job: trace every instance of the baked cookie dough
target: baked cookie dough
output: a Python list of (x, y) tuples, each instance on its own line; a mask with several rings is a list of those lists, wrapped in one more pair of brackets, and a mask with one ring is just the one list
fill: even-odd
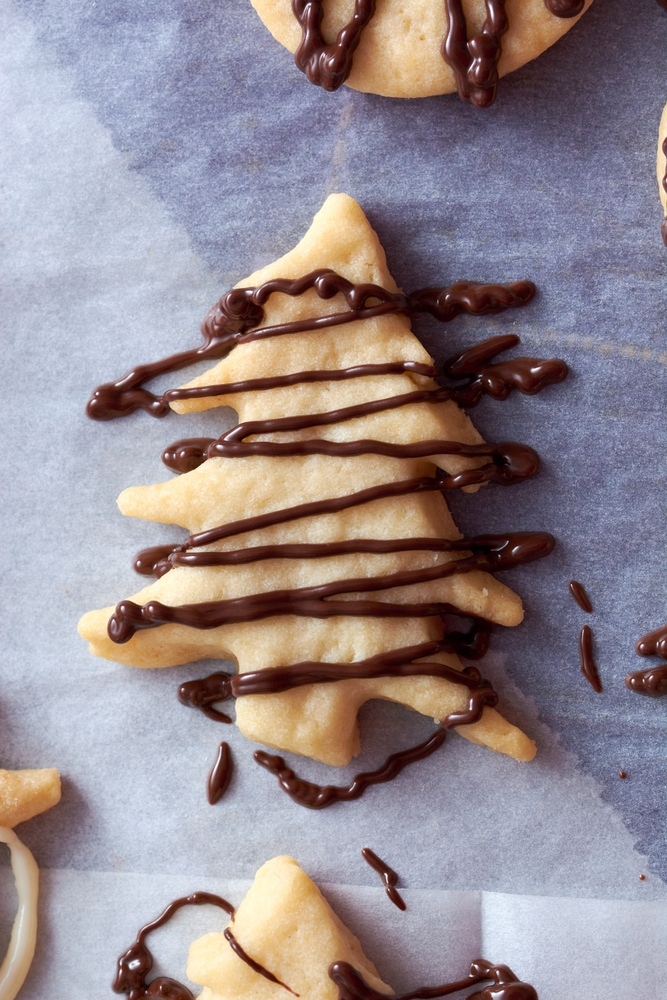
[[(272, 35), (295, 55), (296, 64), (315, 82), (331, 90), (340, 85), (351, 55), (351, 68), (344, 82), (355, 90), (391, 97), (412, 98), (459, 92), (464, 99), (485, 107), (493, 101), (497, 80), (540, 55), (570, 29), (593, 0), (549, 0), (433, 0), (377, 0), (376, 4), (351, 0), (295, 0), (294, 7), (307, 29), (303, 33), (291, 0), (252, 0), (253, 6)], [(321, 28), (325, 49), (313, 41), (320, 7), (323, 12)], [(346, 53), (339, 34), (345, 27), (355, 49)], [(498, 63), (490, 54), (496, 41), (502, 49)], [(493, 24), (485, 26), (488, 6), (493, 8)]]
[[(374, 965), (365, 955), (359, 941), (339, 919), (314, 883), (291, 857), (282, 856), (267, 862), (258, 871), (253, 884), (228, 927), (244, 951), (303, 1000), (337, 1000), (338, 989), (328, 974), (329, 967), (336, 961), (348, 962), (361, 974), (370, 987), (389, 996), (394, 992), (381, 979)], [(204, 987), (199, 1000), (273, 1000), (291, 995), (284, 988), (260, 976), (234, 952), (224, 933), (208, 933), (193, 943), (190, 949), (187, 971), (188, 978)]]
[(661, 201), (663, 209), (664, 217), (661, 227), (661, 231), (664, 243), (667, 247), (667, 103), (662, 114), (659, 130), (657, 161), (657, 176)]
[[(193, 533), (302, 504), (344, 497), (361, 490), (436, 474), (436, 464), (450, 473), (474, 466), (479, 460), (448, 454), (416, 459), (364, 453), (348, 457), (306, 454), (292, 457), (211, 457), (197, 468), (161, 484), (127, 488), (117, 501), (123, 514), (183, 526)], [(239, 673), (304, 662), (349, 663), (443, 638), (440, 617), (300, 617), (279, 612), (255, 621), (235, 621), (202, 630), (178, 623), (137, 630), (128, 641), (112, 641), (108, 629), (114, 606), (86, 614), (78, 627), (94, 655), (140, 667), (164, 667), (208, 657), (236, 660)], [(467, 707), (470, 693), (464, 685), (433, 676), (385, 677), (308, 684), (278, 693), (251, 695), (236, 700), (237, 725), (249, 739), (336, 765), (346, 765), (359, 750), (357, 711), (364, 702), (375, 697), (401, 703), (439, 721)], [(189, 386), (215, 385), (314, 369), (339, 370), (357, 365), (407, 361), (432, 364), (427, 353), (411, 332), (408, 317), (394, 312), (349, 322), (314, 333), (313, 318), (349, 311), (342, 294), (320, 299), (313, 288), (297, 295), (272, 294), (266, 299), (261, 327), (304, 321), (305, 331), (242, 343)], [(451, 559), (451, 554), (412, 551), (377, 554), (358, 552), (315, 558), (270, 558), (238, 565), (177, 566), (130, 599), (135, 605), (192, 606), (351, 580), (371, 583), (374, 576), (422, 569)], [(325, 515), (299, 517), (199, 547), (217, 552), (256, 546), (338, 542), (349, 539), (460, 538), (440, 491), (382, 498)], [(250, 276), (236, 287), (260, 286), (273, 279), (298, 279), (319, 268), (329, 268), (353, 283), (371, 283), (396, 293), (380, 243), (357, 203), (345, 194), (329, 197), (301, 243), (283, 258)], [(173, 403), (180, 412), (232, 404), (242, 421), (317, 414), (435, 386), (431, 378), (407, 372), (302, 384)], [(295, 441), (317, 438), (338, 442), (365, 440), (402, 443), (438, 441), (482, 442), (470, 420), (451, 399), (435, 405), (418, 402), (304, 430), (261, 435), (263, 440)], [(486, 572), (476, 570), (416, 584), (342, 595), (344, 599), (396, 603), (442, 602), (486, 620), (512, 626), (523, 620), (522, 605), (516, 594)], [(458, 728), (465, 738), (521, 760), (533, 759), (535, 744), (487, 704), (479, 721)], [(452, 652), (439, 652), (426, 658), (461, 671), (461, 663)]]
[[(173, 979), (161, 976), (147, 981), (154, 962), (145, 938), (173, 917), (183, 906), (207, 904), (225, 910), (232, 917), (224, 932), (210, 933), (192, 943), (186, 975), (204, 988), (198, 1000), (284, 1000), (285, 993), (306, 1000), (386, 1000), (394, 991), (381, 980), (375, 966), (365, 955), (359, 941), (340, 920), (315, 885), (292, 858), (284, 855), (267, 862), (257, 873), (253, 884), (238, 910), (224, 898), (201, 890), (170, 902), (159, 917), (140, 928), (135, 941), (118, 960), (113, 992), (141, 996), (193, 998), (189, 989)], [(519, 980), (509, 967), (478, 958), (470, 964), (469, 973), (458, 981), (433, 987), (419, 986), (409, 997), (441, 997), (489, 982), (483, 990), (468, 995), (470, 999), (539, 1000), (534, 987)]]
[(0, 769), (0, 841), (8, 845), (11, 852), (11, 860), (19, 901), (18, 911), (13, 925), (9, 948), (0, 968), (0, 997), (4, 1000), (15, 1000), (29, 970), (35, 951), (37, 927), (37, 907), (39, 874), (37, 865), (32, 854), (13, 831), (13, 827), (52, 807), (60, 800), (61, 791), (59, 773), (54, 769), (10, 771)]

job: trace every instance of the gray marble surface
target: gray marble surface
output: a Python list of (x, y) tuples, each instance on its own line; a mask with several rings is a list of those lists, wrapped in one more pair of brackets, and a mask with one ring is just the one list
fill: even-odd
[[(268, 856), (290, 852), (319, 881), (358, 888), (376, 884), (356, 858), (367, 843), (400, 871), (405, 887), (638, 903), (665, 900), (664, 736), (666, 703), (629, 694), (623, 676), (642, 665), (632, 649), (637, 636), (665, 621), (665, 251), (655, 172), (657, 125), (666, 94), (667, 15), (655, 4), (600, 0), (558, 45), (502, 82), (497, 103), (485, 113), (459, 103), (455, 96), (398, 102), (345, 90), (332, 95), (310, 87), (246, 2), (23, 0), (4, 3), (4, 93), (9, 111), (3, 158), (5, 232), (3, 295), (4, 417), (3, 657), (0, 693), (0, 763), (7, 768), (58, 765), (64, 778), (62, 805), (18, 829), (48, 876), (42, 929), (51, 944), (41, 950), (22, 997), (105, 997), (119, 940), (128, 943), (138, 927), (136, 913), (123, 910), (108, 942), (105, 914), (115, 874), (153, 873), (161, 884), (220, 877), (248, 880)], [(476, 339), (509, 330), (520, 334), (526, 353), (562, 356), (572, 368), (567, 382), (534, 397), (482, 402), (473, 419), (488, 439), (524, 441), (539, 449), (544, 465), (538, 478), (514, 490), (450, 497), (454, 517), (463, 533), (541, 528), (558, 537), (554, 556), (503, 577), (522, 596), (528, 613), (522, 627), (497, 633), (485, 669), (500, 691), (504, 713), (539, 741), (539, 757), (523, 767), (452, 738), (440, 754), (350, 806), (312, 813), (294, 806), (251, 760), (251, 744), (225, 729), (238, 765), (230, 794), (214, 810), (204, 801), (204, 781), (221, 735), (217, 726), (176, 703), (175, 686), (203, 673), (202, 664), (146, 673), (91, 659), (75, 629), (83, 611), (111, 603), (135, 589), (130, 560), (137, 548), (183, 533), (120, 516), (113, 501), (124, 486), (166, 479), (158, 454), (173, 437), (214, 432), (220, 413), (160, 423), (141, 413), (109, 424), (87, 422), (82, 410), (92, 387), (133, 365), (197, 343), (200, 318), (226, 288), (294, 246), (332, 190), (357, 197), (384, 244), (393, 276), (405, 290), (465, 278), (494, 281), (531, 278), (540, 292), (527, 309), (482, 321), (464, 317), (446, 327), (420, 320), (414, 328), (438, 360)], [(57, 887), (90, 872), (89, 937), (104, 936), (104, 967), (82, 967), (78, 984), (67, 978)], [(429, 733), (431, 724), (394, 706), (374, 702), (362, 710), (362, 769)], [(578, 673), (577, 632), (589, 622), (605, 693), (597, 696)], [(586, 584), (596, 613), (584, 616), (566, 591), (571, 577)], [(316, 780), (332, 781), (325, 767), (299, 761), (300, 771)], [(598, 973), (586, 996), (616, 997)]]

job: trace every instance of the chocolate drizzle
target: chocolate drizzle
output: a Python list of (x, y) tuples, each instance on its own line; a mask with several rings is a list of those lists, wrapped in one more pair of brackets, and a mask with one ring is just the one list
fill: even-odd
[[(492, 983), (480, 991), (468, 995), (466, 1000), (538, 1000), (538, 994), (530, 984), (521, 982), (507, 965), (495, 965), (483, 959), (478, 959), (471, 964), (469, 976), (459, 981), (434, 987), (420, 987), (407, 994), (392, 999), (395, 1000), (417, 1000), (417, 998), (435, 998), (449, 995), (490, 979)], [(368, 986), (356, 969), (348, 963), (340, 961), (332, 964), (329, 969), (329, 975), (339, 989), (338, 1000), (386, 1000), (386, 995), (379, 992)]]
[(398, 880), (398, 874), (381, 859), (369, 848), (362, 848), (361, 853), (363, 858), (381, 877), (388, 897), (400, 910), (405, 911), (406, 905), (400, 894), (395, 887)]
[(461, 684), (474, 691), (480, 682), (479, 672), (472, 667), (461, 670), (437, 662), (417, 663), (412, 661), (443, 652), (457, 652), (469, 659), (478, 659), (483, 657), (488, 647), (489, 625), (477, 619), (468, 633), (450, 632), (445, 638), (385, 652), (351, 663), (320, 662), (310, 661), (235, 674), (217, 673), (201, 680), (190, 681), (180, 686), (178, 696), (181, 703), (201, 710), (216, 721), (231, 722), (228, 717), (210, 708), (211, 704), (233, 698), (264, 694), (275, 694), (301, 686), (350, 679), (374, 679), (379, 677), (434, 676)]
[(240, 622), (254, 621), (273, 616), (289, 614), (306, 617), (325, 618), (334, 616), (387, 617), (427, 617), (447, 613), (451, 606), (442, 602), (408, 604), (379, 602), (364, 600), (329, 600), (350, 593), (378, 591), (439, 580), (458, 572), (467, 572), (475, 569), (502, 570), (549, 555), (556, 541), (548, 533), (526, 532), (494, 536), (480, 536), (466, 542), (466, 547), (480, 548), (480, 552), (460, 560), (455, 560), (439, 565), (369, 577), (345, 579), (310, 587), (264, 592), (239, 598), (170, 607), (153, 600), (142, 606), (128, 600), (120, 601), (108, 623), (108, 633), (112, 641), (121, 644), (130, 640), (136, 631), (166, 624), (178, 624), (203, 630)]
[(302, 38), (294, 57), (295, 64), (310, 82), (328, 91), (335, 91), (345, 82), (351, 70), (354, 53), (360, 41), (363, 30), (375, 13), (376, 0), (355, 0), (353, 16), (339, 33), (335, 42), (327, 45), (322, 33), (323, 7), (321, 0), (292, 0), (292, 10), (301, 28)]
[[(132, 369), (115, 382), (102, 384), (95, 389), (87, 405), (87, 416), (97, 420), (107, 420), (127, 415), (139, 408), (159, 418), (170, 412), (166, 395), (158, 397), (142, 387), (157, 375), (181, 369), (204, 359), (217, 360), (226, 356), (237, 344), (293, 333), (312, 332), (371, 317), (395, 313), (411, 316), (425, 312), (442, 322), (448, 322), (463, 312), (479, 315), (488, 315), (523, 306), (532, 300), (536, 290), (531, 281), (520, 281), (504, 285), (461, 281), (442, 288), (423, 289), (409, 295), (393, 293), (371, 283), (354, 284), (329, 269), (318, 269), (298, 279), (273, 279), (256, 288), (233, 289), (225, 294), (206, 316), (201, 327), (203, 342), (198, 348), (173, 355), (156, 362)], [(277, 293), (298, 296), (313, 288), (321, 299), (329, 299), (340, 293), (344, 296), (348, 311), (257, 329), (264, 316), (263, 306), (271, 295)], [(189, 398), (172, 394), (170, 398)]]
[(593, 657), (592, 646), (592, 633), (589, 625), (585, 625), (580, 629), (579, 640), (579, 648), (582, 674), (586, 678), (597, 693), (602, 693), (602, 688), (596, 664)]
[(226, 742), (221, 742), (218, 751), (215, 762), (209, 776), (207, 784), (207, 796), (209, 804), (214, 805), (225, 793), (231, 780), (233, 768), (232, 758), (230, 748)]
[[(485, 705), (493, 707), (497, 704), (498, 697), (492, 687), (475, 671), (476, 686), (470, 693), (467, 709), (450, 713), (442, 722), (439, 728), (430, 738), (414, 747), (390, 755), (381, 767), (373, 771), (357, 774), (349, 786), (320, 786), (298, 777), (293, 770), (287, 767), (282, 757), (256, 750), (253, 756), (255, 761), (278, 778), (280, 787), (297, 803), (311, 809), (321, 809), (341, 801), (349, 801), (360, 798), (371, 785), (392, 781), (408, 765), (424, 759), (434, 753), (445, 741), (448, 729), (457, 726), (472, 724), (480, 719)], [(468, 668), (471, 672), (476, 668)]]
[(226, 928), (223, 935), (230, 945), (235, 954), (249, 966), (254, 971), (262, 976), (269, 981), (274, 983), (282, 987), (296, 997), (300, 997), (297, 993), (268, 970), (249, 956), (238, 942), (229, 928)]
[[(466, 17), (460, 0), (444, 0), (447, 20), (446, 34), (441, 47), (442, 58), (453, 70), (460, 99), (482, 108), (490, 106), (495, 99), (498, 80), (497, 66), (501, 55), (501, 39), (509, 27), (504, 0), (486, 0), (486, 17), (481, 33), (468, 41)], [(292, 11), (301, 29), (302, 37), (294, 57), (295, 64), (310, 82), (328, 91), (336, 91), (347, 79), (352, 69), (353, 57), (365, 28), (375, 13), (376, 0), (355, 0), (353, 16), (339, 32), (335, 42), (327, 43), (322, 32), (323, 0), (292, 0)], [(544, 0), (546, 8), (557, 17), (566, 19), (577, 16), (584, 8), (585, 0)]]
[[(659, 697), (667, 695), (667, 664), (663, 666), (656, 666), (641, 670), (630, 672), (625, 679), (625, 685), (632, 691), (654, 697)], [(635, 650), (638, 655), (645, 656), (657, 655), (667, 661), (667, 625), (639, 638), (635, 646)]]
[(584, 587), (576, 581), (573, 580), (569, 582), (569, 591), (576, 602), (581, 609), (588, 613), (592, 612), (592, 606)]
[(223, 898), (206, 892), (195, 892), (188, 896), (179, 898), (168, 905), (157, 919), (143, 926), (139, 931), (135, 941), (118, 960), (116, 975), (111, 986), (114, 993), (126, 993), (129, 1000), (140, 1000), (145, 997), (164, 997), (173, 1000), (193, 1000), (193, 995), (189, 989), (176, 981), (167, 977), (159, 977), (147, 985), (146, 978), (153, 965), (153, 957), (144, 940), (149, 933), (165, 924), (178, 910), (187, 905), (214, 905), (226, 911), (233, 921), (235, 911), (233, 906)]
[[(175, 900), (167, 906), (159, 917), (139, 930), (134, 944), (118, 959), (117, 972), (112, 984), (113, 993), (127, 993), (128, 1000), (141, 1000), (146, 997), (161, 997), (167, 1000), (194, 1000), (193, 995), (187, 987), (168, 977), (158, 977), (147, 985), (146, 977), (153, 965), (153, 957), (145, 943), (145, 937), (152, 931), (163, 925), (183, 906), (209, 904), (222, 908), (234, 919), (234, 907), (221, 897), (205, 892), (196, 892)], [(446, 996), (487, 980), (492, 984), (479, 992), (469, 995), (467, 1000), (538, 1000), (537, 992), (528, 984), (522, 983), (506, 965), (493, 965), (482, 958), (471, 964), (469, 975), (460, 981), (435, 987), (421, 987), (394, 1000), (413, 1000)], [(369, 987), (356, 969), (347, 962), (337, 961), (329, 967), (328, 974), (338, 989), (338, 1000), (387, 1000), (386, 995)], [(226, 928), (223, 934), (235, 954), (255, 972), (298, 998), (298, 994), (245, 952), (230, 929)]]
[[(206, 438), (179, 440), (166, 448), (162, 459), (177, 473), (192, 471), (208, 458), (255, 455), (284, 456), (322, 454), (341, 456), (372, 453), (404, 458), (454, 454), (490, 458), (483, 466), (436, 478), (429, 476), (378, 485), (352, 494), (302, 504), (218, 526), (189, 536), (183, 543), (151, 547), (135, 556), (135, 569), (142, 574), (160, 577), (174, 566), (202, 567), (245, 564), (267, 559), (319, 558), (361, 552), (378, 554), (403, 551), (457, 552), (462, 556), (438, 565), (369, 577), (344, 579), (309, 587), (252, 594), (239, 598), (170, 607), (153, 600), (142, 606), (121, 600), (108, 623), (108, 634), (115, 643), (128, 642), (137, 630), (173, 623), (202, 630), (284, 614), (320, 618), (345, 615), (361, 617), (426, 617), (461, 612), (444, 602), (395, 604), (382, 600), (344, 600), (344, 596), (436, 581), (458, 572), (506, 569), (547, 555), (555, 545), (552, 536), (537, 531), (454, 540), (424, 538), (360, 539), (318, 544), (274, 544), (222, 552), (192, 551), (249, 531), (420, 492), (459, 488), (492, 481), (508, 486), (535, 475), (540, 461), (534, 449), (514, 443), (468, 445), (453, 441), (429, 440), (401, 445), (372, 440), (341, 442), (317, 438), (298, 442), (244, 441), (248, 437), (325, 426), (418, 403), (442, 403), (451, 400), (474, 407), (485, 394), (505, 400), (514, 388), (529, 395), (565, 378), (568, 366), (558, 359), (519, 358), (497, 362), (495, 356), (520, 342), (514, 334), (491, 338), (448, 359), (443, 372), (458, 385), (413, 391), (328, 412), (241, 423), (216, 441)], [(97, 387), (88, 405), (88, 416), (105, 420), (142, 408), (153, 415), (164, 416), (173, 401), (273, 389), (300, 384), (409, 372), (428, 378), (440, 373), (432, 366), (409, 361), (357, 366), (337, 371), (317, 370), (216, 385), (167, 390), (160, 398), (142, 387), (154, 376), (205, 357), (222, 358), (239, 343), (299, 332), (311, 332), (378, 315), (425, 312), (444, 322), (461, 313), (488, 314), (527, 304), (536, 292), (530, 281), (496, 286), (461, 281), (445, 288), (424, 289), (407, 296), (370, 284), (355, 284), (325, 268), (296, 280), (276, 279), (255, 288), (234, 289), (223, 296), (202, 322), (203, 344), (198, 348), (131, 371), (116, 382)], [(394, 778), (407, 764), (430, 755), (444, 741), (448, 727), (477, 722), (485, 704), (496, 704), (496, 695), (474, 668), (459, 671), (441, 664), (411, 662), (433, 652), (457, 649), (469, 656), (481, 656), (488, 643), (488, 628), (477, 625), (467, 634), (454, 633), (439, 642), (398, 649), (354, 664), (303, 663), (234, 676), (219, 673), (180, 686), (179, 698), (218, 722), (232, 721), (213, 704), (243, 694), (274, 693), (302, 685), (355, 677), (435, 675), (466, 686), (471, 693), (467, 712), (451, 713), (434, 736), (412, 749), (392, 755), (379, 770), (358, 776), (348, 788), (319, 787), (299, 780), (280, 758), (257, 752), (254, 759), (278, 775), (281, 785), (300, 803), (319, 809), (333, 802), (358, 797), (370, 785)], [(342, 294), (348, 311), (260, 328), (267, 299), (277, 292), (297, 297), (312, 288), (322, 300)], [(214, 803), (226, 789), (232, 769), (229, 748), (222, 742), (208, 785), (209, 802)]]
[[(434, 390), (419, 390), (392, 397), (374, 400), (328, 412), (241, 423), (216, 440), (204, 438), (184, 439), (174, 442), (163, 451), (162, 460), (171, 470), (180, 474), (190, 471), (212, 457), (245, 457), (249, 455), (288, 456), (311, 454), (346, 456), (371, 453), (403, 458), (410, 458), (441, 454), (491, 455), (495, 465), (508, 464), (507, 445), (496, 446), (499, 451), (488, 445), (465, 445), (455, 442), (432, 440), (403, 445), (371, 440), (337, 442), (320, 439), (284, 443), (259, 441), (243, 444), (245, 437), (324, 426), (420, 403), (440, 404), (452, 400), (467, 407), (477, 405), (484, 394), (500, 399), (506, 399), (514, 387), (529, 395), (536, 394), (547, 385), (562, 381), (568, 374), (566, 363), (559, 359), (519, 358), (491, 364), (496, 355), (519, 343), (517, 335), (507, 335), (488, 339), (449, 359), (444, 366), (445, 373), (453, 379), (466, 379), (464, 387), (440, 387)], [(289, 376), (292, 385), (302, 381), (316, 381), (332, 373), (312, 371)], [(218, 395), (219, 386), (196, 388), (198, 397)], [(525, 446), (511, 445), (521, 462), (528, 451)], [(457, 479), (448, 488), (471, 484), (473, 480), (463, 482)], [(484, 481), (497, 475), (489, 466), (486, 470)], [(340, 375), (357, 374), (359, 368), (340, 371)], [(245, 383), (234, 383), (226, 388), (236, 391)], [(172, 397), (185, 389), (169, 391), (164, 398)]]
[(446, 34), (441, 47), (441, 54), (454, 73), (460, 99), (482, 108), (490, 106), (495, 100), (498, 81), (498, 64), (501, 54), (501, 39), (510, 26), (505, 11), (505, 0), (486, 0), (486, 16), (481, 33), (468, 40), (467, 35), (467, 23), (461, 0), (444, 0), (448, 23)]
[(382, 554), (403, 551), (472, 551), (474, 555), (445, 564), (450, 568), (444, 575), (475, 570), (500, 571), (544, 557), (552, 552), (555, 542), (550, 534), (542, 532), (517, 532), (500, 535), (487, 535), (457, 540), (417, 537), (387, 540), (357, 539), (326, 543), (292, 543), (257, 546), (222, 552), (209, 551), (188, 552), (189, 540), (167, 546), (157, 546), (143, 550), (135, 556), (134, 565), (142, 573), (160, 578), (174, 566), (198, 567), (247, 564), (257, 561), (280, 558), (289, 559), (308, 559), (355, 553)]

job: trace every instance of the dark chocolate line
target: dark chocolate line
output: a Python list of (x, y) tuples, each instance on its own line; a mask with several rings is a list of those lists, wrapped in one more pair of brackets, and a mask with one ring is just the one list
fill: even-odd
[(300, 384), (342, 381), (371, 376), (412, 372), (431, 378), (439, 374), (439, 370), (433, 366), (411, 361), (360, 365), (344, 369), (322, 370), (312, 370), (284, 375), (245, 380), (229, 383), (172, 389), (165, 392), (162, 398), (168, 402), (191, 399), (197, 399), (256, 391), (263, 391)]
[[(218, 360), (226, 356), (236, 344), (299, 332), (315, 332), (359, 320), (390, 313), (400, 313), (410, 317), (424, 311), (442, 322), (448, 322), (463, 312), (479, 315), (487, 315), (526, 305), (534, 296), (536, 289), (532, 282), (522, 281), (501, 285), (461, 281), (442, 288), (420, 290), (408, 296), (391, 292), (371, 283), (354, 284), (329, 269), (318, 269), (298, 279), (273, 279), (256, 288), (232, 289), (208, 312), (201, 326), (203, 341), (200, 347), (164, 358), (159, 361), (132, 369), (115, 382), (102, 384), (95, 389), (85, 410), (92, 419), (107, 420), (126, 415), (139, 408), (159, 418), (170, 412), (165, 396), (159, 397), (141, 387), (157, 375), (181, 369), (205, 358)], [(300, 295), (313, 288), (321, 299), (328, 299), (340, 293), (344, 296), (349, 311), (260, 328), (264, 315), (263, 306), (272, 294)]]
[(599, 676), (597, 667), (593, 658), (592, 643), (592, 633), (589, 625), (585, 625), (580, 629), (579, 640), (579, 647), (581, 672), (597, 693), (602, 693), (602, 687)]
[(370, 786), (391, 781), (407, 766), (430, 756), (445, 742), (447, 730), (455, 726), (472, 724), (480, 719), (485, 705), (496, 706), (498, 697), (487, 681), (480, 677), (478, 688), (470, 693), (467, 710), (450, 713), (442, 722), (439, 728), (430, 738), (414, 747), (391, 754), (378, 770), (357, 774), (349, 786), (321, 786), (297, 777), (294, 771), (288, 767), (282, 757), (257, 750), (253, 756), (255, 761), (278, 778), (279, 786), (298, 804), (311, 809), (323, 809), (337, 802), (354, 800), (362, 796)]
[(349, 593), (378, 591), (439, 580), (453, 574), (482, 568), (501, 570), (548, 555), (555, 544), (554, 538), (546, 533), (517, 533), (516, 536), (487, 536), (488, 550), (460, 560), (414, 570), (407, 570), (371, 577), (350, 578), (310, 587), (265, 592), (232, 599), (171, 607), (153, 600), (142, 607), (129, 600), (119, 602), (108, 624), (108, 636), (116, 643), (126, 643), (137, 630), (168, 624), (180, 624), (199, 629), (215, 628), (225, 624), (257, 620), (283, 614), (321, 618), (343, 615), (370, 617), (417, 617), (437, 615), (446, 612), (448, 605), (440, 603), (394, 604), (361, 600), (341, 601), (326, 600)]
[[(585, 5), (585, 0), (544, 0), (545, 6), (551, 13), (560, 18), (567, 19), (572, 18), (581, 13)], [(663, 0), (658, 0), (658, 2), (663, 2)]]
[(299, 998), (299, 995), (286, 984), (280, 980), (272, 973), (246, 953), (229, 928), (226, 928), (223, 935), (230, 945), (235, 954), (251, 968), (255, 972), (262, 976), (269, 981), (274, 983), (282, 987), (293, 995)]
[(570, 593), (580, 608), (586, 612), (591, 613), (593, 609), (587, 594), (583, 586), (576, 581), (572, 580), (568, 585)]
[(228, 788), (230, 783), (233, 771), (233, 762), (230, 749), (226, 742), (221, 742), (217, 754), (216, 759), (209, 775), (207, 783), (207, 796), (209, 804), (214, 805), (224, 795)]
[(339, 33), (335, 42), (327, 44), (322, 33), (323, 7), (322, 0), (292, 0), (292, 11), (302, 31), (302, 38), (294, 57), (295, 64), (311, 83), (331, 92), (337, 90), (348, 77), (352, 67), (353, 56), (360, 41), (363, 30), (375, 13), (376, 0), (355, 0), (353, 16)]
[(662, 658), (667, 660), (667, 624), (658, 629), (644, 635), (639, 638), (635, 645), (635, 651), (637, 655), (644, 656), (658, 655)]
[(398, 881), (398, 877), (397, 873), (369, 848), (362, 848), (361, 853), (363, 858), (380, 876), (384, 884), (386, 893), (390, 900), (402, 911), (406, 911), (406, 904), (397, 889), (395, 888)]
[(447, 27), (441, 48), (442, 57), (454, 72), (459, 98), (464, 102), (471, 103), (482, 109), (489, 106), (495, 101), (498, 82), (498, 63), (502, 52), (501, 39), (509, 27), (504, 0), (486, 0), (486, 17), (480, 34), (468, 40), (467, 33), (467, 20), (460, 0), (445, 0)]
[[(495, 101), (498, 79), (497, 65), (501, 54), (500, 39), (509, 27), (504, 0), (486, 0), (486, 17), (481, 33), (468, 41), (466, 17), (460, 0), (444, 0), (447, 19), (446, 35), (441, 47), (442, 58), (453, 69), (460, 99), (485, 108)], [(363, 31), (375, 13), (376, 0), (355, 0), (353, 16), (338, 34), (335, 42), (327, 43), (322, 33), (323, 0), (292, 0), (292, 11), (301, 29), (302, 37), (294, 57), (295, 64), (311, 83), (331, 92), (337, 90), (347, 79), (352, 69), (354, 54), (359, 44)], [(544, 0), (546, 8), (558, 18), (573, 18), (583, 10), (585, 0)], [(663, 5), (667, 0), (657, 0)]]
[(207, 892), (199, 891), (173, 901), (163, 911), (160, 916), (140, 929), (133, 945), (118, 959), (116, 975), (111, 985), (113, 993), (128, 993), (128, 1000), (137, 1000), (149, 996), (157, 997), (161, 996), (168, 997), (172, 1000), (193, 1000), (192, 993), (188, 988), (168, 977), (159, 977), (147, 985), (146, 978), (153, 965), (153, 957), (144, 940), (149, 933), (165, 924), (178, 910), (187, 905), (214, 905), (226, 911), (234, 921), (235, 908), (223, 898)]
[[(468, 633), (447, 632), (444, 638), (388, 651), (351, 663), (341, 663), (310, 661), (230, 675), (225, 673), (215, 673), (205, 678), (184, 683), (178, 688), (178, 697), (182, 704), (198, 709), (214, 720), (229, 723), (231, 718), (209, 707), (217, 702), (249, 695), (278, 693), (298, 686), (349, 679), (363, 679), (398, 676), (437, 676), (474, 689), (479, 685), (479, 672), (470, 666), (461, 671), (440, 663), (416, 663), (412, 661), (443, 652), (456, 653), (470, 659), (481, 659), (487, 651), (489, 639), (489, 625), (481, 619), (475, 619)], [(452, 613), (464, 616), (453, 608)]]
[[(468, 994), (467, 1000), (529, 1000), (539, 1000), (537, 992), (531, 985), (520, 981), (507, 965), (495, 965), (483, 959), (478, 959), (471, 964), (469, 976), (459, 981), (434, 987), (422, 987), (391, 1000), (428, 1000), (452, 994), (489, 979), (493, 985), (473, 994)], [(329, 975), (339, 989), (338, 1000), (386, 1000), (386, 995), (368, 986), (359, 972), (347, 962), (337, 961), (329, 967)]]
[[(339, 542), (319, 543), (287, 543), (258, 546), (221, 552), (211, 551), (182, 552), (180, 543), (152, 547), (141, 551), (135, 557), (133, 565), (139, 573), (160, 578), (173, 566), (197, 567), (246, 564), (273, 559), (309, 559), (356, 553), (383, 554), (405, 551), (464, 552), (481, 550), (489, 560), (489, 568), (493, 570), (512, 567), (547, 554), (553, 549), (553, 537), (538, 531), (491, 536), (479, 536), (468, 539), (449, 540), (436, 538), (420, 537), (380, 540), (376, 539), (351, 539)], [(473, 565), (462, 559), (457, 562), (458, 571), (465, 571), (485, 565), (483, 560)]]

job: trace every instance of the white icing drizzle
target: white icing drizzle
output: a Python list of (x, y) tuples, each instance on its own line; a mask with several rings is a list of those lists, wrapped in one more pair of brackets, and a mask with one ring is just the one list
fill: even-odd
[(0, 826), (0, 840), (9, 846), (11, 853), (11, 863), (18, 895), (18, 910), (13, 926), (9, 948), (0, 969), (0, 1000), (14, 1000), (26, 977), (34, 955), (36, 941), (39, 870), (32, 854), (11, 829)]

